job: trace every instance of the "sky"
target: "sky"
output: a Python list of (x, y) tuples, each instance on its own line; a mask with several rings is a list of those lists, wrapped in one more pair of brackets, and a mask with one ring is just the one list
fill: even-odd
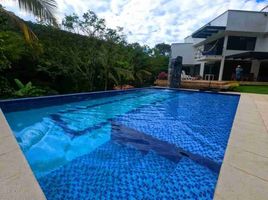
[[(59, 22), (61, 22), (63, 17), (66, 15), (74, 13), (81, 15), (89, 9), (94, 11), (98, 16), (105, 19), (108, 27), (115, 28), (119, 26), (124, 28), (124, 32), (127, 37), (128, 42), (137, 42), (151, 46), (154, 46), (155, 44), (164, 42), (170, 44), (176, 42), (183, 42), (183, 39), (199, 28), (227, 10), (228, 9), (233, 9), (259, 11), (268, 4), (268, 0), (56, 0), (58, 5), (56, 15)], [(23, 11), (19, 10), (16, 0), (0, 0), (0, 2), (6, 9), (14, 12), (14, 13), (27, 20), (33, 20), (34, 17)]]

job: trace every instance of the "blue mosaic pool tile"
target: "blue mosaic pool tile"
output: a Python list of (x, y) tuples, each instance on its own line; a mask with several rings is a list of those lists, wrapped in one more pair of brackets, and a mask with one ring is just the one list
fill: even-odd
[(119, 145), (108, 142), (100, 147), (95, 151), (89, 154), (76, 159), (60, 168), (43, 177), (39, 178), (39, 182), (43, 190), (46, 195), (47, 199), (61, 199), (65, 198), (70, 199), (98, 199), (104, 195), (115, 195), (114, 193), (105, 193), (116, 184), (117, 176), (125, 172), (128, 172), (130, 168), (133, 168), (141, 159), (145, 155), (138, 151)]
[[(161, 101), (168, 99), (170, 95), (164, 94), (158, 95), (148, 92), (150, 93), (141, 94), (136, 96), (128, 97), (124, 97), (124, 98), (111, 101), (107, 101), (97, 104), (78, 107), (61, 111), (55, 114), (50, 115), (51, 119), (53, 120), (66, 131), (67, 134), (75, 136), (79, 136), (89, 132), (93, 129), (98, 128), (104, 124), (107, 124), (109, 120), (116, 116), (133, 110), (138, 108), (140, 106), (149, 105)], [(109, 111), (107, 114), (107, 109)], [(134, 100), (137, 98), (137, 101)], [(120, 107), (118, 108), (119, 103)]]
[(204, 200), (213, 199), (214, 191), (215, 186), (217, 181), (218, 175), (210, 170), (200, 165), (198, 165), (189, 159), (184, 157), (177, 165), (176, 169), (169, 175), (167, 179), (162, 182), (159, 186), (159, 193), (152, 199), (175, 199), (173, 200), (183, 199)]
[(67, 199), (182, 199), (186, 198), (191, 199), (212, 199), (214, 188), (217, 178), (217, 174), (204, 167), (199, 165), (187, 158), (183, 158), (177, 163), (171, 161), (163, 157), (152, 151), (145, 155), (136, 150), (110, 142), (109, 142), (90, 154), (81, 157), (39, 179), (39, 182), (48, 200)]
[(32, 125), (28, 125), (28, 120), (23, 121), (22, 126), (17, 126), (22, 118), (10, 112), (10, 118), (16, 126), (16, 136), (48, 200), (69, 199), (174, 199), (212, 199), (219, 170), (224, 154), (239, 97), (235, 96), (208, 94), (203, 93), (163, 90), (150, 90), (143, 93), (134, 93), (127, 96), (115, 96), (105, 99), (95, 99), (70, 105), (59, 106), (54, 113), (53, 106), (43, 110), (35, 116), (34, 110), (28, 112), (33, 113)]
[[(198, 154), (202, 156), (213, 160), (218, 163), (222, 162), (229, 135), (237, 104), (237, 96), (233, 101), (229, 101), (230, 97), (215, 95), (212, 99), (210, 94), (201, 96), (197, 93), (182, 98), (179, 96), (161, 103), (156, 104), (138, 109), (120, 116), (114, 120), (128, 127), (132, 128), (161, 140), (174, 144), (194, 154)], [(221, 106), (217, 105), (220, 101)], [(229, 109), (221, 109), (224, 107)], [(215, 107), (212, 109), (209, 107)]]

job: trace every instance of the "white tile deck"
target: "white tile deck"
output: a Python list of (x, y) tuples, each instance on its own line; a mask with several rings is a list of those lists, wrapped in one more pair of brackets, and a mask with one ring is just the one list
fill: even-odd
[[(223, 164), (221, 170), (214, 197), (215, 200), (226, 199), (241, 199), (245, 200), (249, 199), (260, 200), (268, 199), (268, 95), (245, 94), (241, 94), (241, 96), (236, 115), (233, 125)], [(13, 199), (26, 200), (30, 199), (41, 200), (45, 199), (44, 195), (14, 137), (7, 123), (1, 110), (0, 111), (0, 198), (6, 200)]]

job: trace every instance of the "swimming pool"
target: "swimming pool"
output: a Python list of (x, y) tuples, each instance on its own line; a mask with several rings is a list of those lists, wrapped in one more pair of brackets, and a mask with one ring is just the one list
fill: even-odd
[(0, 105), (15, 136), (40, 185), (48, 199), (212, 199), (214, 191), (239, 99), (238, 95), (232, 95), (176, 90), (154, 89), (139, 89), (130, 91), (82, 94), (48, 98), (41, 98), (2, 102)]

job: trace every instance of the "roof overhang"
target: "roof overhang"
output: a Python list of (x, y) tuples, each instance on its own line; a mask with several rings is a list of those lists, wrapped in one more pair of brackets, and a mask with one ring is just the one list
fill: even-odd
[(268, 59), (268, 52), (259, 52), (250, 51), (242, 53), (241, 53), (230, 55), (225, 57), (226, 59), (243, 60), (247, 59), (248, 60), (264, 60)]
[(213, 35), (214, 34), (216, 34), (221, 31), (223, 31), (227, 28), (224, 26), (215, 26), (207, 25), (205, 26), (204, 26), (198, 30), (193, 33), (192, 36), (194, 38), (207, 38)]

